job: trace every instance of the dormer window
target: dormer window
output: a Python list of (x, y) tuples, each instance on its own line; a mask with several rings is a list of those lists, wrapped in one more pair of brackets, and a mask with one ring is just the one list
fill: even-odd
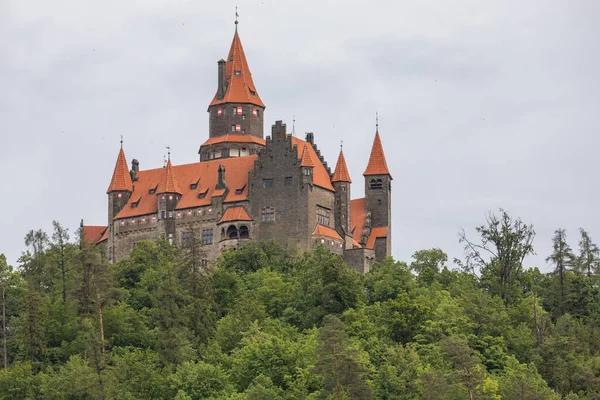
[(190, 184), (190, 190), (196, 190), (198, 186), (198, 184), (196, 183), (192, 183), (194, 184)]
[(243, 192), (243, 188), (241, 189), (236, 189), (236, 195), (241, 195)]
[(250, 89), (250, 93), (253, 97), (254, 96), (256, 95), (255, 91), (251, 90)]
[(207, 188), (204, 192), (199, 194), (198, 196), (200, 199), (204, 199), (206, 197), (208, 190)]
[(132, 203), (132, 208), (137, 208), (139, 204), (139, 201), (137, 202)]
[(237, 77), (241, 76), (241, 71), (237, 70), (235, 72), (235, 76), (237, 76)]
[(229, 60), (230, 62), (233, 61), (234, 57), (232, 55)]
[(149, 194), (155, 194), (156, 192), (157, 186), (159, 185), (155, 186), (154, 188), (149, 189)]

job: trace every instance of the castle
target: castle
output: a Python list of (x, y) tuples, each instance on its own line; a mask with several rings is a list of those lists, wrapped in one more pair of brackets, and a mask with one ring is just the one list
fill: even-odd
[(108, 190), (108, 226), (83, 226), (83, 241), (102, 245), (109, 262), (116, 262), (128, 256), (137, 242), (164, 237), (177, 246), (184, 246), (193, 234), (202, 243), (206, 261), (214, 259), (226, 248), (236, 248), (250, 241), (273, 240), (288, 248), (311, 249), (320, 244), (343, 257), (347, 264), (362, 273), (368, 272), (372, 262), (391, 254), (391, 175), (388, 168), (377, 128), (365, 173), (365, 197), (351, 200), (351, 181), (342, 149), (333, 173), (319, 150), (311, 132), (302, 140), (288, 133), (284, 123), (276, 121), (265, 140), (263, 131), (265, 106), (254, 84), (235, 23), (236, 29), (227, 59), (218, 61), (218, 80), (216, 93), (209, 105), (209, 138), (199, 148), (200, 162), (172, 166), (170, 156), (164, 167), (139, 171), (139, 162), (134, 159), (129, 169), (122, 144)]

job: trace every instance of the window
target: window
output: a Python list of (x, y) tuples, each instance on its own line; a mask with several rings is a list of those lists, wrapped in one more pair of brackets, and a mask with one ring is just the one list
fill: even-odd
[(242, 194), (244, 189), (242, 188), (240, 189), (236, 189), (235, 194), (238, 195)]
[(169, 195), (169, 200), (173, 200), (173, 195)]
[(195, 184), (191, 184), (190, 187), (191, 190), (196, 190), (198, 185), (197, 183), (193, 183)]
[(258, 112), (256, 108), (253, 108), (253, 116), (256, 117), (258, 116)]
[(237, 114), (241, 115), (242, 113), (242, 108), (243, 107), (239, 106), (237, 108)]
[(201, 199), (204, 199), (205, 198), (208, 191), (208, 190), (203, 193), (201, 193), (197, 196)]
[(274, 213), (274, 208), (272, 207), (264, 207), (262, 210), (262, 222), (274, 222), (275, 218)]
[(303, 174), (306, 176), (310, 176), (312, 174), (312, 170), (313, 169), (305, 167), (307, 168), (303, 168)]
[(293, 178), (290, 176), (284, 178), (284, 186), (291, 186), (293, 181)]
[(153, 215), (152, 218), (152, 222), (156, 222), (157, 218), (156, 215)]
[(226, 234), (227, 234), (227, 238), (232, 239), (237, 239), (238, 237), (238, 231), (235, 225), (232, 225), (228, 227)]
[(235, 76), (239, 76), (237, 77), (241, 76), (241, 71), (237, 70), (235, 70)]
[(234, 58), (232, 55), (229, 60), (230, 62), (234, 60)]
[(207, 245), (212, 244), (213, 242), (213, 230), (211, 229), (206, 229), (202, 231), (202, 244)]
[(381, 206), (383, 204), (381, 199), (378, 199), (378, 205)]
[(273, 187), (273, 179), (271, 178), (265, 178), (267, 179), (263, 179), (263, 188), (269, 188)]
[(173, 211), (168, 211), (168, 217), (171, 218), (173, 217)]
[(146, 222), (146, 218), (144, 217), (142, 217), (140, 223), (145, 224)]
[(329, 226), (330, 216), (330, 210), (326, 208), (319, 206), (317, 206), (317, 222), (322, 225), (327, 226)]
[(233, 109), (233, 115), (236, 115), (237, 113), (237, 107), (234, 106)]
[(260, 110), (258, 109), (256, 109), (256, 116), (258, 117), (260, 113)]
[(218, 108), (217, 110), (217, 114), (218, 116), (222, 116), (222, 108)]
[(185, 246), (191, 235), (191, 233), (189, 232), (182, 232), (182, 239), (181, 241), (183, 246)]
[(237, 125), (233, 124), (231, 126), (231, 132), (235, 132), (236, 128), (236, 126)]
[(122, 198), (122, 194), (120, 193), (118, 193), (118, 197), (119, 199)]
[(192, 210), (188, 210), (187, 212), (187, 216), (191, 217), (192, 215)]
[(252, 90), (250, 90), (250, 94), (253, 96), (257, 95), (256, 94), (256, 92)]
[(239, 238), (248, 238), (249, 236), (249, 231), (247, 226), (241, 226), (239, 229)]
[(176, 218), (179, 219), (183, 218), (182, 217), (182, 213), (181, 212), (177, 212), (176, 214)]
[(241, 130), (241, 126), (240, 124), (236, 124), (235, 126), (235, 130), (236, 132), (240, 132)]
[(197, 209), (197, 214), (198, 216), (202, 216), (203, 215), (203, 211), (200, 207), (200, 209)]
[(139, 201), (132, 203), (132, 208), (137, 208), (139, 204)]
[(153, 188), (149, 190), (149, 194), (155, 194), (156, 192), (156, 188)]
[(161, 219), (164, 219), (165, 217), (165, 211), (161, 211)]
[(378, 178), (380, 179), (371, 179), (370, 184), (370, 189), (382, 189), (383, 185), (382, 179)]
[(242, 116), (242, 120), (245, 120), (246, 119), (246, 115), (244, 113)]

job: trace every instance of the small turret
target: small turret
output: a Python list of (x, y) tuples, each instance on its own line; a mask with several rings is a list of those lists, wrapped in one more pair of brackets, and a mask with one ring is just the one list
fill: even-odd
[(308, 143), (305, 143), (302, 151), (301, 164), (300, 163), (303, 185), (308, 183), (311, 187), (313, 184), (313, 172), (315, 165), (308, 147)]
[(164, 172), (160, 182), (159, 182), (156, 193), (158, 200), (158, 211), (159, 227), (165, 235), (169, 242), (173, 243), (175, 232), (175, 209), (181, 197), (182, 192), (173, 170), (171, 162), (169, 157), (167, 164), (164, 168)]
[(123, 149), (121, 139), (121, 148), (118, 155), (113, 174), (107, 193), (108, 197), (108, 218), (109, 240), (108, 247), (109, 261), (113, 261), (112, 256), (113, 252), (114, 236), (115, 228), (114, 223), (114, 219), (127, 203), (133, 191), (133, 184)]
[(335, 220), (335, 226), (338, 231), (345, 235), (350, 235), (350, 210), (351, 188), (351, 180), (348, 171), (343, 151), (341, 149), (339, 155), (337, 162), (331, 181), (335, 191), (335, 204), (334, 208)]

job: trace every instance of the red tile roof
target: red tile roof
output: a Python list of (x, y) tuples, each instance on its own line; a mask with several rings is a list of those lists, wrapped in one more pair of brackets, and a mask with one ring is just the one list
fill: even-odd
[(229, 103), (250, 103), (264, 108), (265, 107), (257, 92), (256, 88), (253, 81), (239, 36), (236, 30), (225, 66), (227, 87), (223, 99), (219, 100), (216, 94), (209, 106), (220, 104)]
[(342, 239), (338, 232), (331, 228), (324, 226), (318, 223), (312, 235), (314, 237), (321, 236), (342, 240)]
[(301, 160), (301, 166), (304, 167), (315, 167), (315, 165), (312, 159), (310, 150), (308, 148), (308, 143), (305, 143), (304, 146), (302, 153)]
[(107, 239), (108, 235), (108, 231), (107, 226), (83, 226), (83, 241), (86, 243), (98, 243), (104, 240), (103, 237), (105, 234)]
[(354, 239), (352, 239), (352, 243), (354, 247), (361, 248), (363, 247)]
[(132, 183), (123, 149), (121, 148), (119, 152), (117, 160), (111, 181), (111, 182), (107, 191), (107, 194), (114, 191), (127, 191), (131, 192), (133, 189)]
[(364, 224), (366, 219), (365, 204), (365, 198), (358, 198), (360, 199), (355, 199), (350, 202), (351, 233), (354, 239), (359, 243), (361, 242), (362, 232), (364, 228)]
[(387, 165), (379, 133), (377, 130), (375, 137), (372, 148), (368, 164), (366, 169), (363, 175), (390, 175)]
[(205, 142), (201, 146), (201, 147), (210, 145), (214, 144), (227, 143), (252, 143), (259, 144), (265, 146), (267, 142), (263, 139), (250, 135), (240, 135), (226, 134), (226, 135), (210, 138)]
[(299, 159), (302, 160), (303, 156), (304, 148), (305, 144), (310, 154), (310, 158), (314, 165), (313, 172), (313, 181), (315, 185), (328, 190), (334, 191), (329, 174), (320, 160), (311, 144), (296, 137), (292, 135), (292, 144), (298, 146), (298, 151)]
[(244, 208), (245, 207), (238, 206), (234, 207), (230, 207), (225, 210), (225, 212), (221, 218), (218, 223), (219, 224), (226, 222), (241, 221), (252, 221), (252, 218), (248, 214)]
[[(221, 163), (226, 168), (225, 179), (229, 190), (224, 200), (225, 203), (247, 200), (248, 191), (248, 172), (253, 170), (254, 165), (257, 155), (248, 156), (211, 160), (176, 166), (172, 166), (172, 171), (176, 175), (181, 191), (182, 196), (177, 205), (177, 209), (183, 209), (210, 205), (215, 192), (215, 188), (218, 178), (218, 168)], [(125, 218), (150, 214), (157, 212), (157, 195), (148, 192), (157, 187), (164, 174), (164, 167), (156, 169), (138, 171), (137, 178), (134, 190), (128, 202), (115, 219)], [(131, 205), (139, 200), (136, 209)], [(207, 193), (203, 198), (198, 197), (202, 193)], [(196, 189), (192, 189), (192, 184), (197, 184)], [(237, 194), (236, 189), (242, 189), (241, 193)]]
[(366, 243), (366, 248), (373, 249), (375, 242), (377, 238), (385, 238), (387, 237), (388, 229), (387, 227), (375, 227), (377, 228), (372, 228), (371, 233)]
[(165, 168), (164, 167), (164, 172), (160, 182), (159, 182), (156, 193), (158, 194), (167, 193), (173, 193), (182, 194), (182, 191), (177, 180), (174, 172), (172, 166), (170, 159), (169, 159)]
[(337, 163), (335, 169), (334, 173), (331, 179), (332, 182), (347, 182), (351, 183), (352, 182), (348, 171), (343, 151), (340, 151)]

